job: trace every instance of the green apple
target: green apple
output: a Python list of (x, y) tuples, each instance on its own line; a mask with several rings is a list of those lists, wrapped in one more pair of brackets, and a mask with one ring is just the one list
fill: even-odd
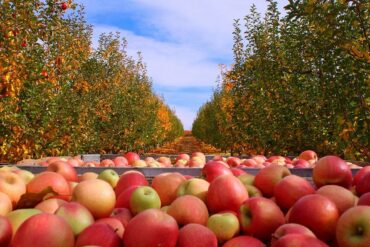
[(118, 182), (119, 178), (119, 176), (117, 172), (112, 169), (105, 169), (98, 175), (98, 179), (101, 179), (109, 183), (112, 187), (113, 188), (115, 188)]
[(240, 175), (237, 177), (244, 185), (253, 185), (254, 180), (255, 176), (251, 174), (247, 173)]
[(11, 212), (6, 215), (6, 216), (9, 220), (12, 226), (13, 232), (13, 237), (22, 223), (32, 216), (38, 214), (42, 213), (42, 211), (38, 209), (32, 208), (28, 208), (30, 209), (18, 209)]
[(84, 229), (94, 223), (94, 219), (92, 215), (88, 209), (79, 203), (75, 202), (71, 202), (61, 205), (59, 208), (55, 213), (57, 215), (61, 217), (66, 220), (66, 222), (70, 225), (73, 232), (75, 236), (79, 235)]
[(131, 195), (130, 200), (130, 207), (131, 211), (133, 214), (137, 214), (147, 209), (151, 208), (155, 208), (160, 209), (161, 207), (161, 201), (159, 196), (157, 192), (152, 188), (148, 186), (141, 186), (136, 189), (135, 189)]
[(226, 212), (224, 213), (217, 213), (210, 216), (207, 223), (207, 227), (212, 230), (215, 234), (219, 242), (224, 242), (232, 238), (238, 234), (240, 230), (239, 220), (235, 214), (231, 212)]
[(261, 197), (263, 196), (261, 191), (256, 187), (252, 185), (246, 184), (245, 185), (245, 186), (248, 192), (249, 198), (254, 197)]
[(31, 172), (26, 170), (20, 169), (15, 170), (11, 171), (15, 173), (18, 175), (22, 178), (25, 183), (26, 184), (33, 179), (35, 175)]
[(178, 197), (180, 196), (187, 195), (192, 195), (197, 197), (203, 201), (204, 202), (206, 202), (206, 197), (208, 190), (209, 186), (209, 182), (203, 179), (197, 178), (191, 178), (191, 179), (183, 181), (178, 187), (176, 192)]

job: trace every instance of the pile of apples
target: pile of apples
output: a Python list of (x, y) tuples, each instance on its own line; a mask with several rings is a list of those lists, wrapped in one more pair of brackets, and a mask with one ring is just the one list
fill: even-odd
[(98, 173), (88, 172), (78, 175), (75, 168), (65, 160), (55, 160), (49, 164), (47, 170), (38, 174), (33, 174), (16, 166), (0, 167), (0, 247), (24, 247), (29, 246), (46, 247), (80, 247), (84, 246), (121, 247), (195, 247), (199, 246), (212, 247), (262, 246), (283, 247), (317, 246), (360, 247), (370, 246), (370, 165), (361, 169), (353, 176), (350, 165), (337, 156), (325, 156), (314, 162), (311, 181), (292, 174), (287, 165), (282, 164), (281, 158), (269, 160), (259, 156), (252, 159), (259, 163), (266, 163), (256, 175), (252, 175), (245, 169), (240, 169), (240, 164), (231, 166), (231, 159), (224, 160), (221, 156), (204, 164), (198, 177), (185, 176), (177, 172), (170, 172), (157, 175), (150, 182), (141, 172), (129, 170), (119, 175), (113, 169), (107, 168)]

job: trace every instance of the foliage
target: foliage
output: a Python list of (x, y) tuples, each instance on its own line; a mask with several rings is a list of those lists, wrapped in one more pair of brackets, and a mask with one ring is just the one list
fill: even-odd
[(140, 54), (137, 60), (127, 55), (125, 39), (122, 41), (118, 34), (103, 34), (96, 49), (91, 48), (92, 28), (85, 21), (83, 7), (68, 1), (68, 10), (61, 9), (62, 1), (18, 0), (10, 1), (0, 0), (0, 161), (15, 161), (24, 158), (52, 155), (68, 155), (86, 152), (116, 152), (120, 150), (142, 150), (173, 139), (182, 134), (182, 126), (175, 114), (153, 91), (150, 80)]
[[(234, 65), (225, 74), (221, 89), (215, 91), (212, 100), (201, 108), (193, 128), (193, 134), (217, 147), (231, 132), (218, 132), (220, 127), (233, 129), (235, 141), (226, 144), (228, 149), (246, 153), (282, 154), (297, 155), (301, 150), (314, 149), (320, 154), (336, 154), (348, 159), (366, 159), (370, 157), (369, 143), (370, 97), (369, 93), (370, 69), (370, 31), (369, 4), (364, 1), (323, 1), (290, 0), (286, 7), (287, 15), (281, 18), (275, 1), (269, 0), (268, 10), (262, 20), (254, 5), (244, 20), (246, 30), (242, 38), (239, 20), (235, 21), (234, 42)], [(230, 106), (226, 111), (216, 105), (222, 100), (227, 101)], [(225, 119), (224, 125), (205, 123), (216, 118)], [(199, 133), (197, 126), (203, 126), (203, 133)], [(215, 96), (221, 95), (221, 100)]]

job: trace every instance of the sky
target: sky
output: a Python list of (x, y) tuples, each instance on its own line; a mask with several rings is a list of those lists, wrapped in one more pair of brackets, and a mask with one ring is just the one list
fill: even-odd
[[(82, 3), (85, 7), (87, 22), (93, 25), (93, 44), (96, 45), (99, 35), (104, 32), (120, 32), (128, 41), (128, 54), (136, 58), (138, 50), (142, 53), (143, 59), (147, 66), (148, 74), (152, 78), (154, 92), (163, 97), (167, 105), (174, 110), (182, 122), (186, 130), (190, 130), (199, 108), (211, 98), (213, 90), (217, 85), (217, 79), (220, 72), (219, 65), (223, 64), (228, 66), (232, 65), (233, 25), (234, 19), (243, 18), (249, 11), (251, 5), (255, 4), (259, 12), (264, 14), (267, 4), (262, 0), (74, 0), (78, 3)], [(278, 0), (279, 9), (282, 11), (288, 0)]]

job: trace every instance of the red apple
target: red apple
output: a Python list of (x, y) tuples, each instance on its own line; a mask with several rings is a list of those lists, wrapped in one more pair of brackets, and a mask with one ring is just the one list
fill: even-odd
[(285, 223), (285, 219), (284, 215), (278, 206), (271, 200), (266, 198), (260, 197), (255, 197), (249, 199), (242, 204), (240, 208), (240, 213), (239, 217), (241, 228), (246, 234), (251, 235), (257, 238), (262, 240), (266, 240), (270, 239), (272, 233), (274, 233), (277, 228)]
[(205, 166), (202, 169), (202, 175), (207, 181), (211, 183), (213, 180), (219, 176), (227, 174), (233, 175), (232, 171), (221, 162), (219, 161), (209, 161), (211, 162), (207, 162)]
[(74, 236), (72, 231), (70, 227), (65, 220), (58, 216), (51, 214), (46, 213), (42, 213), (33, 216), (28, 219), (21, 225), (16, 233), (12, 242), (13, 247), (24, 246), (51, 247), (49, 246), (58, 247), (74, 247)]
[(133, 161), (140, 160), (140, 156), (137, 153), (133, 152), (129, 152), (124, 155), (124, 156), (127, 160), (129, 165), (131, 165), (135, 162)]
[(206, 158), (204, 154), (205, 153), (199, 152), (195, 152), (193, 153), (192, 153), (191, 157), (198, 157), (202, 159), (205, 164), (206, 162)]
[(314, 151), (310, 150), (306, 150), (301, 153), (300, 154), (298, 157), (300, 159), (308, 161), (311, 160), (317, 161), (318, 160), (318, 156), (317, 155)]
[(350, 188), (352, 184), (352, 173), (345, 161), (340, 158), (336, 156), (326, 156), (318, 160), (318, 161), (313, 169), (312, 176), (314, 182), (317, 187), (320, 187), (328, 184), (332, 184), (341, 186), (346, 188)]
[(117, 197), (119, 196), (119, 194), (129, 187), (136, 185), (141, 186), (146, 186), (149, 184), (147, 180), (143, 174), (141, 172), (137, 171), (129, 171), (124, 173), (123, 173), (120, 177), (115, 188), (115, 192)]
[(58, 173), (49, 171), (45, 171), (38, 174), (28, 183), (26, 188), (28, 193), (39, 193), (43, 191), (49, 187), (51, 187), (53, 191), (57, 193), (57, 195), (56, 196), (46, 197), (49, 198), (57, 198), (65, 200), (69, 200), (70, 198), (71, 193), (69, 185), (67, 181), (63, 176)]
[(0, 215), (0, 246), (6, 247), (10, 246), (10, 243), (12, 239), (12, 227), (9, 220), (5, 217)]
[(370, 166), (366, 166), (364, 167), (357, 172), (353, 178), (353, 184), (355, 187), (358, 183), (366, 173), (370, 173)]
[(176, 167), (186, 167), (188, 162), (188, 161), (184, 159), (180, 159), (176, 161), (174, 165)]
[(176, 220), (172, 217), (164, 212), (158, 209), (149, 209), (140, 213), (133, 218), (128, 224), (125, 230), (123, 238), (124, 247), (156, 246), (169, 247), (175, 247), (178, 238), (179, 232), (178, 226)]
[(239, 237), (235, 237), (229, 240), (224, 244), (223, 243), (222, 247), (244, 247), (242, 246), (249, 247), (266, 247), (266, 245), (258, 239), (255, 238), (251, 236), (237, 236)]
[(87, 208), (92, 214), (96, 218), (103, 218), (109, 216), (113, 210), (116, 200), (115, 194), (113, 188), (106, 182), (102, 180), (98, 179), (91, 179), (93, 180), (88, 180), (80, 182), (75, 188), (72, 196), (72, 200), (77, 202), (81, 204)]
[(248, 159), (244, 160), (241, 164), (246, 166), (247, 167), (256, 167), (258, 163), (255, 159)]
[(274, 192), (275, 201), (279, 205), (282, 210), (286, 211), (300, 198), (306, 195), (315, 193), (315, 190), (311, 184), (305, 179), (301, 177), (294, 175), (288, 175), (281, 180), (275, 185)]
[(61, 3), (61, 8), (63, 11), (67, 9), (68, 8), (68, 4), (66, 2), (62, 2), (64, 3)]
[(316, 238), (315, 234), (308, 228), (302, 225), (293, 223), (286, 223), (288, 224), (284, 224), (277, 228), (275, 232), (273, 233), (272, 238), (270, 244), (273, 246), (275, 242), (284, 236), (290, 234), (300, 234), (309, 236), (314, 237)]
[(216, 247), (218, 246), (217, 241), (216, 235), (208, 228), (202, 225), (198, 224), (191, 223), (186, 225), (180, 229), (179, 234), (177, 245), (177, 247)]
[(215, 213), (228, 210), (236, 212), (238, 211), (240, 206), (244, 201), (248, 199), (248, 195), (247, 191), (245, 187), (239, 179), (232, 175), (223, 175), (214, 179), (210, 184), (207, 195), (207, 204), (209, 209), (211, 213)]
[(289, 223), (295, 223), (303, 225), (307, 227), (314, 232), (315, 235), (320, 239), (326, 242), (334, 239), (335, 235), (335, 230), (338, 218), (339, 218), (339, 211), (336, 206), (334, 202), (327, 198), (321, 195), (317, 194), (313, 194), (311, 195), (307, 195), (301, 198), (295, 203), (291, 209), (288, 220)]
[(360, 196), (368, 192), (370, 192), (370, 173), (365, 173), (362, 177), (360, 181), (357, 183), (356, 188), (357, 195)]
[(269, 165), (269, 166), (264, 168), (257, 173), (254, 180), (254, 184), (253, 185), (257, 187), (263, 194), (264, 196), (268, 197), (272, 197), (274, 194), (274, 188), (276, 184), (286, 176), (291, 175), (291, 173), (288, 168), (279, 165), (273, 164)]
[(79, 235), (84, 229), (94, 223), (94, 219), (92, 215), (88, 209), (82, 205), (78, 203), (74, 202), (69, 202), (71, 203), (66, 203), (60, 206), (55, 213), (55, 215), (57, 215), (64, 219), (70, 226), (75, 236)]
[(76, 172), (75, 168), (66, 162), (62, 161), (56, 161), (54, 162), (49, 164), (47, 170), (53, 172), (55, 172), (61, 175), (68, 181), (72, 181), (77, 182), (78, 180), (77, 172)]
[(29, 218), (37, 214), (41, 214), (42, 212), (42, 211), (32, 208), (28, 208), (30, 209), (17, 209), (7, 214), (6, 216), (9, 220), (12, 226), (13, 233), (13, 237), (14, 236), (20, 226)]
[(219, 155), (215, 155), (212, 160), (215, 161), (225, 161), (226, 160), (223, 156)]
[(158, 158), (157, 161), (164, 165), (166, 167), (170, 167), (172, 166), (170, 158), (162, 156)]
[(293, 161), (293, 164), (295, 168), (308, 168), (310, 167), (310, 163), (308, 161), (301, 159), (297, 159)]
[(316, 193), (324, 196), (333, 201), (336, 205), (339, 211), (339, 214), (341, 214), (351, 207), (355, 206), (356, 202), (356, 196), (349, 190), (337, 185), (325, 185), (317, 190)]
[(97, 179), (98, 175), (97, 173), (93, 172), (85, 172), (80, 176), (79, 177), (79, 182), (81, 182), (86, 180)]
[(363, 205), (370, 206), (370, 192), (368, 192), (363, 194), (362, 194), (357, 203), (357, 205)]
[(190, 195), (185, 195), (179, 197), (172, 202), (167, 210), (167, 214), (171, 215), (177, 222), (179, 226), (182, 226), (191, 223), (195, 223), (203, 225), (206, 225), (209, 216), (207, 207), (203, 201), (197, 197)]
[(0, 174), (0, 192), (1, 192), (7, 195), (11, 201), (13, 205), (16, 205), (20, 198), (26, 191), (26, 185), (22, 178), (16, 174), (10, 171), (1, 171)]
[(339, 247), (368, 247), (370, 243), (370, 206), (357, 206), (347, 210), (347, 211), (342, 214), (338, 221), (336, 229), (336, 237)]
[(115, 205), (115, 208), (125, 208), (130, 209), (130, 201), (132, 193), (136, 190), (136, 188), (140, 187), (142, 186), (135, 185), (130, 187), (129, 187), (121, 193), (119, 195), (117, 198)]
[(235, 236), (239, 234), (240, 228), (238, 217), (233, 213), (231, 212), (226, 212), (222, 213), (217, 213), (210, 216), (207, 223), (207, 227), (212, 230), (215, 234), (219, 242), (222, 243), (229, 240)]
[(231, 167), (236, 167), (240, 165), (241, 164), (241, 160), (237, 157), (228, 157), (226, 160), (227, 164)]
[(101, 223), (94, 223), (82, 231), (78, 237), (77, 238), (75, 247), (91, 246), (108, 247), (120, 247), (122, 246), (122, 242), (120, 238), (115, 232), (115, 231), (110, 225)]
[(177, 196), (176, 191), (179, 186), (182, 182), (186, 181), (185, 177), (181, 174), (177, 172), (172, 172), (174, 173), (162, 173), (154, 177), (152, 181), (152, 186), (157, 192), (160, 198), (162, 206), (165, 206), (170, 204), (175, 200)]
[(115, 163), (110, 159), (105, 159), (100, 162), (100, 167), (115, 167)]
[(114, 158), (113, 161), (115, 165), (115, 167), (127, 167), (128, 165), (128, 161), (125, 157), (121, 156), (118, 156)]
[(98, 224), (105, 224), (110, 226), (119, 237), (121, 239), (122, 239), (124, 231), (124, 227), (122, 223), (119, 219), (112, 217), (108, 217), (106, 218), (102, 218), (96, 221), (95, 223)]
[(315, 237), (304, 235), (306, 234), (287, 234), (275, 242), (274, 243), (271, 247), (329, 247), (328, 245)]
[(177, 162), (177, 161), (182, 159), (185, 160), (189, 161), (190, 160), (190, 156), (188, 154), (182, 153), (178, 155), (175, 161)]
[(243, 174), (245, 174), (247, 173), (243, 170), (239, 168), (233, 167), (234, 168), (230, 168), (230, 169), (234, 176), (238, 177), (239, 176)]
[(132, 218), (133, 217), (129, 209), (127, 208), (115, 208), (112, 213), (111, 216), (113, 218), (119, 219), (122, 224), (124, 228), (126, 227), (128, 223)]
[(192, 167), (196, 167), (200, 168), (204, 167), (205, 163), (205, 162), (201, 157), (197, 157), (198, 156), (194, 157), (191, 157), (187, 164), (187, 166)]

